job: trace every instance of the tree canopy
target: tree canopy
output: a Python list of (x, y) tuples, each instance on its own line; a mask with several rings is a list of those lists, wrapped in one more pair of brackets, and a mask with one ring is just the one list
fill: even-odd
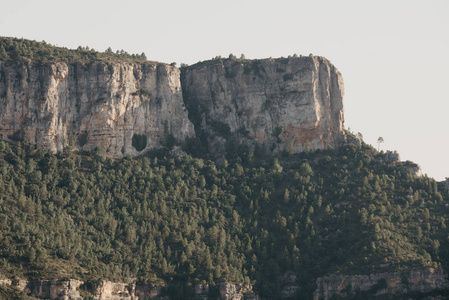
[[(150, 153), (144, 157), (115, 159), (96, 153), (53, 153), (19, 141), (16, 145), (0, 142), (0, 269), (0, 277), (53, 278), (104, 279), (126, 281), (134, 277), (140, 282), (165, 282), (172, 286), (186, 287), (192, 284), (204, 282), (213, 285), (221, 281), (254, 283), (257, 294), (270, 299), (279, 298), (283, 276), (287, 271), (296, 274), (302, 297), (311, 299), (317, 277), (335, 273), (352, 274), (366, 274), (423, 267), (447, 267), (449, 256), (447, 225), (449, 192), (443, 185), (428, 177), (415, 177), (406, 164), (385, 160), (385, 155), (364, 144), (360, 147), (346, 145), (338, 149), (272, 157), (255, 157), (250, 151), (224, 158), (217, 162), (188, 155), (171, 156), (164, 152)], [(184, 299), (188, 289), (181, 288), (173, 290), (174, 299)]]

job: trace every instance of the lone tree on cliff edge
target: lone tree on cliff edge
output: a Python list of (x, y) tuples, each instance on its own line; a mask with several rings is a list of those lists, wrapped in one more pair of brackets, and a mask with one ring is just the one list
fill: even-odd
[(379, 137), (377, 141), (378, 145), (378, 152), (380, 149), (380, 144), (383, 143), (384, 143), (384, 141), (383, 137)]

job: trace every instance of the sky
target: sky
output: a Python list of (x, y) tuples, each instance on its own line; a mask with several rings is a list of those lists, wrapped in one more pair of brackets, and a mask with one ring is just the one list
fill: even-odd
[(191, 64), (220, 55), (226, 57), (231, 53), (237, 56), (243, 54), (250, 59), (286, 57), (295, 54), (309, 55), (310, 53), (328, 58), (342, 73), (345, 84), (345, 127), (355, 133), (361, 132), (366, 142), (376, 147), (378, 136), (385, 140), (379, 149), (399, 152), (402, 160), (410, 160), (420, 165), (424, 173), (440, 181), (449, 176), (449, 58), (449, 0), (338, 0), (315, 1), (289, 0), (266, 1), (240, 0), (217, 1), (213, 0), (157, 0), (129, 0), (125, 1), (81, 0), (74, 1), (58, 0), (0, 0), (0, 36), (20, 37), (74, 49), (81, 45), (103, 51), (110, 47), (115, 51), (123, 49), (129, 53), (145, 53), (149, 60)]

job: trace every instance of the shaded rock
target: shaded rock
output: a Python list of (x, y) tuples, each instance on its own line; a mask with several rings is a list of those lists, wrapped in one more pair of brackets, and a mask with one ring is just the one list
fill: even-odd
[(18, 289), (36, 297), (48, 299), (76, 300), (82, 300), (81, 296), (78, 289), (83, 282), (78, 280), (68, 279), (70, 280), (34, 280), (30, 281), (13, 279), (15, 280), (4, 279), (6, 280), (0, 280), (0, 285), (5, 285), (12, 286), (18, 288)]
[(369, 296), (392, 295), (406, 295), (410, 293), (429, 293), (449, 288), (449, 282), (446, 274), (440, 269), (427, 268), (401, 272), (382, 273), (367, 275), (335, 275), (318, 278), (316, 282), (317, 288), (314, 293), (314, 299), (317, 300), (321, 299), (325, 300), (330, 299), (335, 296), (347, 297), (355, 295), (357, 293), (364, 293)]
[(252, 293), (252, 286), (249, 284), (237, 284), (224, 282), (219, 284), (219, 299), (222, 300), (241, 300), (246, 299), (245, 296), (247, 293), (250, 298), (247, 299), (256, 299)]
[(94, 298), (100, 300), (131, 300), (136, 299), (134, 296), (134, 290), (135, 286), (133, 284), (129, 285), (125, 283), (120, 283), (107, 281), (102, 281), (98, 286)]
[(343, 79), (338, 70), (325, 58), (312, 56), (283, 59), (245, 60), (220, 60), (201, 63), (183, 69), (181, 80), (183, 89), (184, 100), (197, 133), (201, 131), (208, 133), (208, 144), (211, 152), (222, 149), (224, 143), (232, 138), (243, 144), (252, 145), (256, 143), (277, 152), (285, 150), (294, 153), (310, 149), (324, 149), (328, 147), (335, 147), (344, 136), (343, 125)]

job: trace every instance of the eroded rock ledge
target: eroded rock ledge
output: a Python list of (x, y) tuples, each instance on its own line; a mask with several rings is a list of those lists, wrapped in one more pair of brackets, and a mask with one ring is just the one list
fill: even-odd
[(317, 288), (314, 294), (314, 300), (328, 300), (335, 296), (345, 297), (349, 297), (357, 295), (377, 296), (386, 295), (394, 295), (398, 296), (416, 293), (423, 295), (434, 292), (445, 290), (449, 291), (449, 282), (446, 274), (440, 269), (427, 268), (400, 272), (382, 273), (367, 275), (335, 275), (318, 278), (316, 282)]
[[(83, 281), (70, 279), (68, 280), (59, 279), (51, 280), (13, 280), (5, 279), (0, 281), (0, 285), (12, 286), (34, 297), (49, 299), (78, 300), (83, 300), (85, 295), (97, 300), (145, 300), (149, 299), (160, 300), (169, 300), (169, 297), (164, 295), (164, 285), (142, 284), (105, 281), (84, 283)], [(259, 300), (258, 296), (253, 293), (251, 284), (236, 284), (224, 282), (218, 285), (218, 297), (210, 297), (210, 288), (208, 284), (198, 284), (193, 287), (193, 294), (196, 299), (200, 299), (207, 300), (211, 299), (224, 300)]]

